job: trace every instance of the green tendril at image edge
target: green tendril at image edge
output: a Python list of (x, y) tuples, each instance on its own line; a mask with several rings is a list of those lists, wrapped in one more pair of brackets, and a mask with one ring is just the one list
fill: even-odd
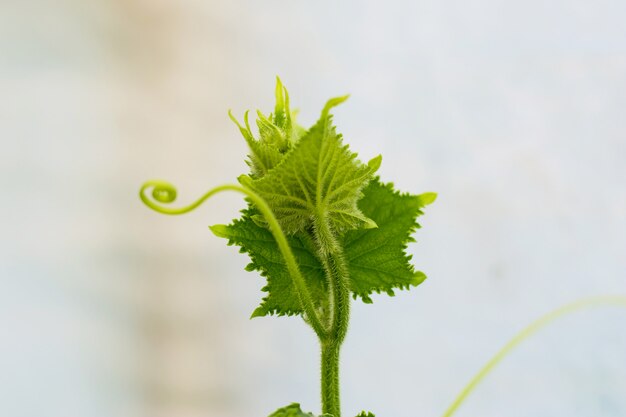
[[(146, 195), (146, 191), (152, 188), (152, 197), (157, 203), (168, 204), (174, 202), (177, 195), (175, 187), (166, 181), (154, 180), (145, 183), (140, 190), (140, 198), (148, 207), (160, 213), (170, 215), (178, 215), (190, 212), (212, 196), (224, 191), (233, 191), (246, 195), (257, 207), (265, 217), (272, 233), (276, 240), (294, 281), (307, 321), (321, 340), (328, 340), (333, 331), (337, 331), (338, 323), (333, 323), (331, 327), (325, 326), (316, 312), (313, 302), (286, 238), (275, 217), (268, 205), (262, 198), (247, 188), (236, 185), (225, 185), (213, 188), (193, 203), (181, 208), (171, 208), (155, 203)], [(556, 320), (570, 314), (591, 308), (612, 306), (626, 308), (626, 296), (596, 296), (582, 299), (563, 306), (541, 317), (522, 330), (500, 349), (480, 370), (461, 391), (441, 417), (449, 417), (453, 416), (461, 405), (485, 378), (519, 345)], [(340, 337), (345, 336), (345, 332), (343, 328), (339, 331)], [(332, 383), (339, 382), (331, 374)]]
[(601, 307), (614, 306), (626, 308), (626, 296), (597, 296), (582, 299), (565, 305), (541, 317), (522, 330), (516, 335), (495, 354), (480, 370), (461, 391), (445, 412), (442, 417), (451, 417), (457, 410), (460, 406), (493, 369), (519, 345), (556, 320), (570, 314), (590, 308)]

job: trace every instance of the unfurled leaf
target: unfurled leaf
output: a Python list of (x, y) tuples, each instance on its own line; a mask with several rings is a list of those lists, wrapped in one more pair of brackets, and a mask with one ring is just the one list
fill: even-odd
[[(372, 303), (370, 296), (373, 292), (384, 292), (392, 296), (395, 289), (406, 289), (420, 284), (426, 277), (422, 272), (416, 271), (410, 262), (411, 256), (406, 254), (406, 245), (413, 240), (411, 235), (419, 226), (415, 219), (422, 214), (421, 209), (435, 199), (433, 193), (418, 195), (401, 194), (393, 190), (392, 184), (383, 184), (376, 177), (363, 191), (363, 197), (359, 202), (360, 210), (378, 224), (378, 228), (350, 231), (345, 233), (340, 242), (344, 248), (350, 274), (351, 291), (355, 297), (359, 297), (366, 303)], [(259, 271), (268, 281), (263, 290), (269, 293), (254, 312), (253, 317), (271, 314), (284, 315), (303, 314), (294, 286), (281, 253), (270, 231), (253, 220), (256, 212), (249, 209), (244, 211), (242, 218), (227, 226), (221, 225), (210, 227), (216, 235), (228, 239), (230, 244), (241, 246), (241, 252), (248, 253), (252, 261), (246, 269)], [(304, 231), (287, 237), (318, 309), (326, 309), (326, 282), (322, 265), (317, 256), (317, 252), (311, 236)]]
[(343, 238), (345, 256), (349, 265), (351, 288), (353, 294), (362, 298), (364, 302), (371, 303), (370, 294), (374, 292), (385, 292), (390, 295), (394, 295), (394, 289), (406, 289), (420, 284), (426, 277), (423, 273), (414, 269), (410, 262), (411, 256), (406, 254), (407, 243), (415, 241), (411, 235), (419, 226), (415, 219), (422, 214), (421, 208), (433, 201), (436, 195), (432, 193), (419, 195), (401, 194), (394, 190), (392, 184), (383, 184), (376, 178), (365, 188), (363, 197), (359, 202), (359, 207), (363, 213), (377, 223), (378, 228), (348, 231)]
[[(229, 225), (218, 225), (210, 227), (213, 233), (220, 237), (228, 239), (228, 244), (240, 246), (240, 252), (248, 253), (252, 262), (245, 268), (250, 271), (259, 271), (267, 280), (267, 284), (262, 290), (268, 293), (259, 306), (253, 313), (251, 317), (264, 316), (269, 314), (284, 315), (302, 314), (302, 307), (283, 257), (273, 236), (269, 230), (256, 223), (253, 218), (257, 213), (252, 209), (243, 210), (243, 216)], [(327, 299), (326, 294), (326, 283), (323, 269), (316, 256), (316, 252), (312, 242), (307, 237), (305, 233), (288, 237), (288, 241), (315, 302), (318, 308), (322, 308)]]

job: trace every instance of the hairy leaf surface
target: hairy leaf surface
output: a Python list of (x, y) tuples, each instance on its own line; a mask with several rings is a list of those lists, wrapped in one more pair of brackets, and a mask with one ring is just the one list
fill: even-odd
[(356, 159), (357, 155), (353, 153), (343, 144), (341, 135), (337, 134), (328, 111), (331, 106), (340, 103), (338, 98), (327, 105), (320, 120), (304, 136), (276, 167), (257, 180), (247, 176), (240, 177), (240, 182), (254, 191), (267, 201), (284, 231), (289, 234), (304, 231), (316, 221), (329, 221), (335, 231), (340, 232), (361, 227), (375, 227), (375, 223), (366, 217), (357, 207), (357, 202), (362, 195), (362, 191), (380, 165), (380, 157), (375, 158), (366, 165), (361, 163)]
[(283, 157), (304, 133), (304, 129), (295, 122), (295, 114), (290, 108), (288, 92), (278, 77), (275, 92), (276, 102), (274, 112), (267, 116), (257, 110), (257, 118), (256, 122), (259, 133), (259, 138), (255, 139), (249, 124), (249, 112), (245, 113), (244, 119), (245, 125), (241, 125), (230, 111), (229, 116), (238, 127), (245, 139), (250, 149), (249, 160), (245, 162), (250, 166), (252, 178), (259, 178), (263, 176), (270, 170), (279, 164)]
[[(373, 292), (384, 292), (393, 296), (394, 290), (419, 285), (426, 275), (414, 269), (406, 252), (407, 244), (413, 241), (411, 235), (419, 226), (415, 219), (422, 214), (421, 208), (434, 200), (434, 194), (411, 195), (395, 192), (391, 184), (383, 184), (374, 176), (381, 163), (380, 156), (363, 165), (343, 142), (332, 123), (331, 109), (346, 100), (347, 96), (328, 100), (317, 123), (305, 133), (294, 121), (294, 113), (290, 110), (288, 93), (277, 78), (275, 110), (268, 117), (258, 111), (259, 140), (253, 137), (246, 112), (244, 127), (232, 117), (250, 147), (251, 175), (240, 176), (240, 182), (266, 201), (286, 235), (316, 308), (323, 313), (328, 310), (327, 278), (319, 258), (327, 256), (329, 247), (343, 252), (347, 264), (352, 294), (367, 303), (372, 303), (370, 296)], [(228, 239), (230, 245), (236, 245), (252, 259), (246, 270), (259, 272), (268, 280), (263, 289), (267, 294), (252, 316), (303, 314), (300, 300), (285, 262), (263, 216), (251, 205), (240, 219), (227, 226), (219, 225), (210, 228), (215, 234)]]
[[(421, 272), (415, 271), (406, 252), (406, 245), (414, 240), (410, 236), (419, 226), (416, 221), (424, 206), (434, 201), (434, 194), (428, 193), (417, 196), (395, 192), (391, 184), (383, 184), (376, 177), (363, 191), (363, 197), (358, 204), (364, 214), (372, 218), (378, 224), (378, 228), (348, 231), (341, 240), (348, 263), (352, 293), (367, 303), (372, 303), (370, 296), (373, 292), (384, 292), (392, 296), (394, 289), (406, 289), (419, 284), (427, 277)], [(219, 225), (210, 228), (217, 236), (229, 239), (229, 244), (241, 246), (241, 252), (248, 253), (252, 261), (246, 269), (259, 271), (268, 281), (263, 290), (269, 293), (254, 312), (253, 317), (271, 314), (284, 315), (303, 314), (296, 291), (284, 260), (270, 231), (254, 220), (255, 210), (244, 210), (242, 218), (227, 226)], [(323, 267), (317, 256), (317, 252), (311, 237), (305, 231), (290, 236), (288, 240), (318, 308), (324, 308), (326, 300), (326, 284)]]

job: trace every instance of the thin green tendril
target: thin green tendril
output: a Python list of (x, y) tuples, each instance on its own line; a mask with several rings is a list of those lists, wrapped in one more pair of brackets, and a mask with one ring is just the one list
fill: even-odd
[(604, 306), (613, 306), (626, 307), (626, 296), (600, 296), (583, 299), (563, 306), (541, 317), (522, 330), (513, 338), (490, 360), (483, 367), (464, 388), (443, 415), (443, 417), (451, 417), (469, 395), (486, 376), (516, 347), (521, 343), (549, 324), (559, 318), (583, 309)]
[(225, 191), (234, 191), (246, 195), (256, 206), (264, 216), (282, 254), (284, 258), (289, 272), (293, 280), (295, 288), (306, 316), (306, 320), (320, 338), (327, 336), (328, 331), (322, 323), (314, 304), (310, 293), (293, 254), (286, 237), (271, 209), (263, 198), (249, 189), (238, 185), (224, 185), (216, 187), (208, 191), (201, 197), (190, 205), (179, 208), (168, 208), (154, 202), (146, 195), (146, 191), (152, 188), (152, 198), (160, 203), (166, 204), (174, 202), (177, 195), (176, 188), (170, 183), (159, 180), (152, 180), (144, 183), (139, 192), (141, 200), (150, 208), (160, 213), (170, 215), (179, 215), (192, 211), (213, 195)]
[(151, 197), (156, 201), (163, 204), (168, 204), (174, 202), (177, 197), (177, 190), (171, 183), (160, 180), (151, 180), (144, 183), (139, 192), (140, 197), (146, 206), (160, 213), (170, 215), (180, 215), (192, 211), (213, 195), (221, 191), (227, 190), (229, 186), (218, 187), (210, 190), (197, 200), (191, 204), (187, 206), (179, 208), (170, 208), (157, 204), (146, 195), (146, 191), (152, 188)]

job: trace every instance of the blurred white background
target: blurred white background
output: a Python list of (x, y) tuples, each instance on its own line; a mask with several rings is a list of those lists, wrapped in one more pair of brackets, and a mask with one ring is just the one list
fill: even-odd
[[(377, 296), (373, 305), (355, 304), (342, 364), (343, 408), (347, 417), (367, 408), (382, 417), (439, 416), (472, 374), (516, 331), (551, 308), (583, 296), (626, 293), (626, 3), (622, 1), (444, 1), (160, 0), (4, 0), (0, 5), (0, 141), (0, 415), (9, 417), (156, 416), (262, 417), (293, 400), (318, 413), (318, 348), (314, 336), (299, 319), (247, 319), (261, 297), (262, 278), (242, 270), (248, 259), (209, 233), (207, 225), (228, 222), (244, 204), (238, 195), (222, 196), (192, 214), (174, 219), (146, 210), (136, 195), (143, 180), (158, 177), (178, 184), (181, 205), (215, 185), (232, 181), (245, 170), (245, 143), (225, 113), (231, 107), (239, 117), (247, 109), (272, 110), (274, 75), (281, 75), (306, 127), (315, 121), (327, 97), (351, 93), (351, 100), (337, 109), (335, 121), (351, 146), (365, 160), (383, 153), (382, 178), (409, 192), (437, 191), (440, 199), (428, 209), (411, 250), (418, 268), (430, 277), (422, 286), (393, 298)], [(458, 417), (626, 416), (626, 312), (607, 308), (565, 318), (521, 347), (476, 392), (458, 413)]]

